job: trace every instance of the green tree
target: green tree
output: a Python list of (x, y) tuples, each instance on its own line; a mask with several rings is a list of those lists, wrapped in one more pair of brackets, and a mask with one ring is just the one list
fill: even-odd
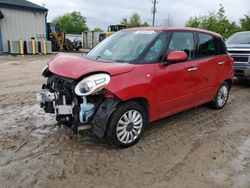
[(86, 18), (82, 16), (80, 12), (78, 12), (74, 11), (74, 12), (64, 14), (64, 15), (56, 17), (52, 22), (55, 24), (57, 24), (61, 30), (61, 31), (72, 34), (80, 34), (83, 32), (88, 30), (88, 28), (86, 24)]
[(187, 27), (200, 28), (201, 22), (203, 18), (202, 17), (194, 16), (195, 17), (191, 17), (187, 20), (186, 25)]
[(98, 32), (103, 32), (103, 30), (101, 28), (97, 27), (93, 29), (95, 30), (93, 31)]
[(128, 26), (129, 24), (127, 18), (121, 18), (123, 19), (119, 22), (123, 25), (124, 25)]
[(146, 27), (151, 26), (147, 23), (149, 22), (145, 22), (141, 25), (144, 27)]
[(241, 29), (245, 31), (250, 31), (250, 15), (245, 15), (243, 16), (245, 17), (240, 19)]
[(221, 4), (218, 12), (211, 12), (207, 14), (209, 15), (202, 16), (196, 17), (198, 16), (192, 17), (186, 22), (186, 26), (191, 27), (206, 29), (212, 31), (219, 33), (226, 38), (227, 37), (231, 35), (231, 34), (240, 30), (240, 29), (236, 24), (235, 22), (230, 22), (226, 16), (225, 15), (225, 10), (223, 6)]
[(138, 13), (134, 13), (128, 18), (130, 19), (124, 18), (122, 19), (120, 23), (123, 25), (125, 25), (130, 28), (135, 27), (149, 26), (150, 25), (146, 22), (144, 22), (142, 23), (140, 15)]

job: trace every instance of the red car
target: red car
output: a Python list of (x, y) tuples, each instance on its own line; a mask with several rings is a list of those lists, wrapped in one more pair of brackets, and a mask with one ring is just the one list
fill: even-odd
[(148, 27), (122, 30), (109, 37), (100, 43), (85, 56), (81, 57), (65, 54), (60, 54), (53, 58), (43, 72), (43, 76), (48, 78), (47, 83), (42, 86), (43, 91), (37, 94), (37, 99), (46, 113), (55, 113), (57, 122), (71, 128), (76, 134), (81, 126), (91, 125), (91, 134), (101, 138), (105, 137), (113, 144), (120, 146), (130, 146), (136, 143), (141, 137), (145, 127), (148, 123), (202, 104), (210, 102), (215, 109), (222, 109), (226, 104), (233, 78), (233, 60), (228, 54), (222, 38), (219, 34), (200, 29), (167, 27)]

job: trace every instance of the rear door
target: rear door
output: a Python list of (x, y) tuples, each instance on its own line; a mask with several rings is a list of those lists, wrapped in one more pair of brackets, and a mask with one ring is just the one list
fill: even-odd
[(198, 32), (197, 34), (198, 42), (197, 62), (199, 65), (199, 70), (198, 72), (200, 76), (202, 84), (200, 84), (198, 89), (197, 92), (197, 96), (199, 99), (199, 101), (208, 101), (212, 99), (214, 95), (218, 85), (218, 82), (221, 82), (221, 77), (223, 77), (224, 61), (224, 60), (223, 56), (220, 56), (219, 52), (219, 48), (218, 39), (214, 36), (206, 33), (202, 33)]

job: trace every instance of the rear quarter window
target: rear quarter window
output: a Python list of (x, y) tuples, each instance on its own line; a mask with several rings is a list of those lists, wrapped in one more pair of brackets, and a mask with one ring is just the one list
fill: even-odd
[(227, 49), (224, 41), (222, 40), (224, 39), (219, 38), (218, 40), (219, 50), (219, 54), (227, 54)]

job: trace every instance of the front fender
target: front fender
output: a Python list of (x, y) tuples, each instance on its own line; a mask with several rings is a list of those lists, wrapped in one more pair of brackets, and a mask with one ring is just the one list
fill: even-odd
[(105, 88), (111, 92), (123, 101), (132, 100), (130, 99), (139, 98), (143, 98), (147, 100), (150, 109), (149, 110), (149, 121), (151, 120), (151, 116), (152, 118), (156, 112), (155, 101), (155, 92), (156, 90), (154, 80), (154, 64), (150, 64), (146, 65), (137, 65), (134, 70), (126, 74), (116, 75), (118, 76), (112, 76), (110, 82)]

